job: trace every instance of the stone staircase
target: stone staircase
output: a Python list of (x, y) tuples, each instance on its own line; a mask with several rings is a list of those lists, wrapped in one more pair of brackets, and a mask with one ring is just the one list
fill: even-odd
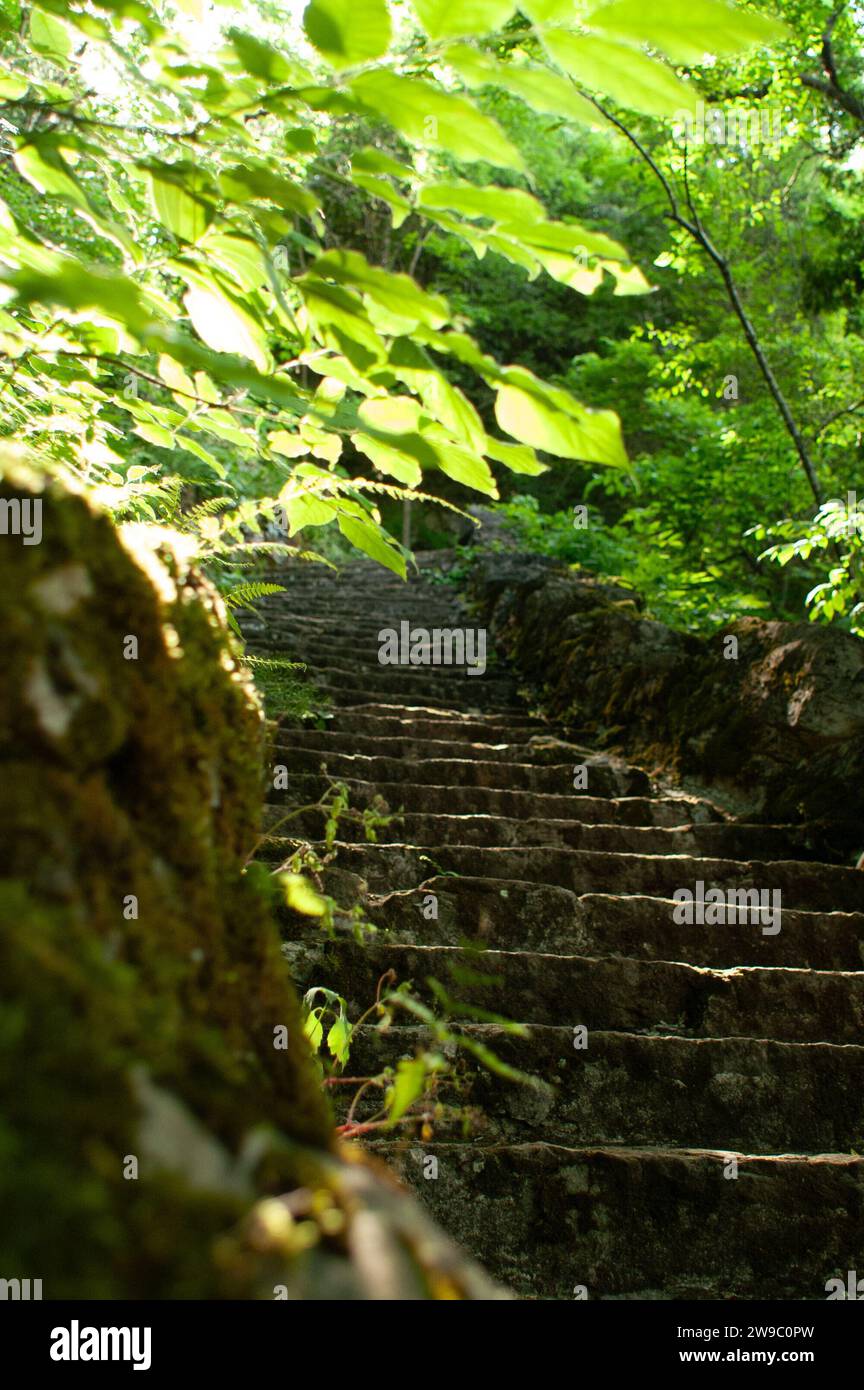
[[(352, 805), (402, 811), (372, 844), (348, 821), (324, 886), (341, 904), (360, 899), (380, 932), (364, 945), (347, 938), (328, 943), (292, 916), (284, 950), (300, 987), (325, 984), (346, 997), (356, 1018), (373, 1002), (378, 980), (390, 968), (429, 1000), (429, 976), (470, 1006), (458, 1026), (534, 1081), (519, 1085), (460, 1055), (448, 1098), (480, 1116), (469, 1134), (444, 1120), (429, 1139), (378, 1139), (374, 1145), (418, 1192), (441, 1224), (519, 1296), (548, 1299), (824, 1299), (827, 1279), (864, 1266), (864, 873), (815, 860), (807, 827), (736, 823), (707, 798), (655, 785), (643, 770), (572, 742), (530, 712), (511, 673), (492, 660), (482, 677), (455, 666), (380, 666), (378, 633), (405, 620), (428, 629), (473, 626), (452, 587), (434, 580), (441, 556), (429, 555), (408, 585), (365, 561), (347, 565), (338, 577), (308, 564), (288, 571), (285, 589), (244, 624), (250, 650), (306, 661), (333, 702), (326, 728), (280, 723), (273, 761), (288, 767), (288, 788), (269, 794), (268, 822), (316, 801), (334, 778), (349, 786)], [(781, 930), (772, 936), (756, 922), (681, 926), (673, 919), (673, 892), (702, 881), (706, 888), (781, 890)], [(361, 1077), (412, 1054), (423, 1033), (406, 1019), (402, 1027), (359, 1030), (348, 1069)], [(317, 843), (324, 837), (323, 812), (311, 809), (290, 824), (291, 835)], [(260, 853), (273, 864), (287, 857), (293, 842), (277, 831)], [(522, 1037), (487, 1019), (490, 1013), (525, 1024)], [(574, 790), (575, 767), (587, 767), (587, 783)], [(430, 894), (437, 900), (437, 919), (423, 916)]]

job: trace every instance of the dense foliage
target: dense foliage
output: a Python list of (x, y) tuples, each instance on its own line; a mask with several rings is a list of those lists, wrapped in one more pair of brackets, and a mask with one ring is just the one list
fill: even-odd
[(231, 8), (196, 0), (42, 0), (28, 7), (2, 0), (0, 271), (1, 432), (43, 466), (87, 488), (116, 518), (172, 527), (217, 575), (236, 604), (256, 595), (244, 572), (261, 551), (337, 555), (325, 528), (403, 575), (406, 567), (393, 504), (432, 494), (450, 506), (503, 495), (512, 521), (534, 546), (634, 581), (664, 617), (702, 627), (741, 612), (816, 616), (858, 626), (861, 535), (851, 499), (860, 458), (861, 135), (857, 11), (802, 0), (729, 6), (721, 0), (668, 0), (658, 9), (633, 0), (539, 0), (415, 1), (311, 0), (302, 15), (271, 0)]

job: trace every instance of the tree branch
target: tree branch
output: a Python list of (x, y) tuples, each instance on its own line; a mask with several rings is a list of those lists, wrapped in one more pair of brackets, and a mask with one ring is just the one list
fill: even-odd
[(803, 85), (809, 89), (819, 92), (864, 125), (864, 102), (843, 86), (839, 76), (833, 44), (833, 36), (835, 28), (845, 9), (845, 4), (841, 4), (830, 16), (822, 40), (822, 60), (825, 76), (804, 75), (801, 80)]
[(652, 171), (664, 190), (670, 207), (669, 217), (696, 242), (716, 267), (723, 281), (729, 301), (796, 451), (817, 505), (822, 503), (822, 490), (808, 446), (796, 422), (745, 306), (730, 264), (711, 239), (696, 211), (690, 191), (685, 159), (685, 192), (690, 218), (683, 215), (674, 189), (669, 179), (650, 153), (624, 123), (605, 109), (595, 98), (589, 97), (596, 109), (627, 138)]

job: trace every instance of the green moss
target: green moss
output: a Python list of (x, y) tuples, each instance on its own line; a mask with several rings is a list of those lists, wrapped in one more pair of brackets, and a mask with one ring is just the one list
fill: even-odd
[[(42, 1277), (46, 1297), (213, 1296), (222, 1277), (212, 1260), (214, 1244), (245, 1206), (235, 1192), (203, 1189), (190, 1176), (141, 1163), (137, 1180), (123, 1178), (124, 1158), (142, 1153), (141, 1116), (131, 1077), (140, 1066), (235, 1158), (251, 1131), (262, 1125), (323, 1152), (330, 1145), (330, 1121), (300, 1028), (299, 1012), (267, 905), (241, 871), (259, 830), (264, 729), (260, 705), (231, 648), (217, 595), (168, 550), (157, 556), (135, 536), (122, 546), (113, 528), (81, 499), (51, 490), (43, 495), (43, 541), (37, 547), (0, 537), (0, 630), (7, 673), (0, 695), (0, 839), (5, 849), (0, 875), (0, 1205), (0, 1264), (6, 1277)], [(30, 480), (16, 477), (0, 493), (20, 495)], [(276, 1026), (287, 1025), (288, 1049), (274, 1048)], [(123, 656), (128, 637), (137, 638), (137, 660)]]

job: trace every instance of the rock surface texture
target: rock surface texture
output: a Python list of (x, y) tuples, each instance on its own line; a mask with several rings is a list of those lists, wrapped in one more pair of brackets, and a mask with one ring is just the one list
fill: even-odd
[(386, 1175), (339, 1152), (267, 898), (243, 867), (259, 835), (263, 786), (264, 721), (251, 681), (238, 660), (217, 594), (154, 529), (118, 532), (84, 500), (23, 474), (0, 485), (0, 498), (37, 498), (42, 510), (42, 543), (24, 547), (14, 534), (0, 537), (0, 630), (5, 666), (0, 698), (0, 1273), (5, 1280), (40, 1279), (44, 1298), (240, 1298), (327, 1299), (497, 1297), (498, 1292)]
[[(253, 648), (307, 661), (332, 698), (332, 718), (315, 726), (282, 721), (273, 758), (288, 769), (287, 788), (270, 792), (270, 822), (321, 797), (333, 778), (348, 785), (353, 804), (402, 812), (370, 845), (352, 831), (339, 841), (324, 885), (342, 902), (356, 896), (380, 930), (370, 944), (333, 940), (287, 916), (285, 950), (300, 986), (327, 985), (347, 998), (354, 1019), (370, 1006), (380, 977), (390, 969), (428, 998), (430, 976), (472, 1006), (459, 1026), (535, 1079), (521, 1086), (462, 1061), (453, 1085), (483, 1116), (470, 1134), (439, 1124), (430, 1137), (375, 1142), (449, 1232), (519, 1296), (549, 1299), (824, 1299), (827, 1279), (862, 1267), (864, 1234), (864, 874), (842, 862), (856, 804), (835, 799), (861, 766), (860, 653), (839, 635), (771, 625), (738, 624), (742, 662), (734, 664), (642, 617), (633, 598), (610, 586), (574, 586), (539, 567), (527, 589), (486, 572), (482, 596), (496, 633), (549, 698), (563, 723), (549, 724), (522, 698), (515, 675), (498, 662), (472, 677), (461, 666), (380, 665), (378, 632), (406, 621), (424, 629), (476, 627), (429, 555), (409, 585), (366, 563), (349, 564), (338, 579), (300, 566), (246, 629)], [(779, 931), (765, 931), (764, 919), (688, 925), (675, 921), (673, 893), (708, 889), (781, 892)], [(645, 756), (660, 749), (671, 768), (683, 700), (690, 733), (678, 741), (679, 771), (714, 765), (719, 799), (653, 779), (640, 767), (600, 748), (625, 727)], [(386, 1033), (361, 1028), (349, 1065), (359, 1077), (413, 1053), (421, 1032), (408, 1022)], [(320, 844), (325, 832), (322, 812), (306, 810), (290, 830)], [(292, 847), (276, 825), (262, 856), (278, 863)], [(489, 1011), (526, 1025), (521, 1038), (488, 1021)], [(823, 771), (834, 789), (835, 805), (816, 784)], [(835, 671), (832, 692), (822, 692), (825, 661)], [(430, 893), (438, 900), (436, 920), (421, 911)], [(438, 1178), (423, 1177), (430, 1155), (438, 1159)], [(796, 761), (802, 748), (814, 761), (811, 775)]]

